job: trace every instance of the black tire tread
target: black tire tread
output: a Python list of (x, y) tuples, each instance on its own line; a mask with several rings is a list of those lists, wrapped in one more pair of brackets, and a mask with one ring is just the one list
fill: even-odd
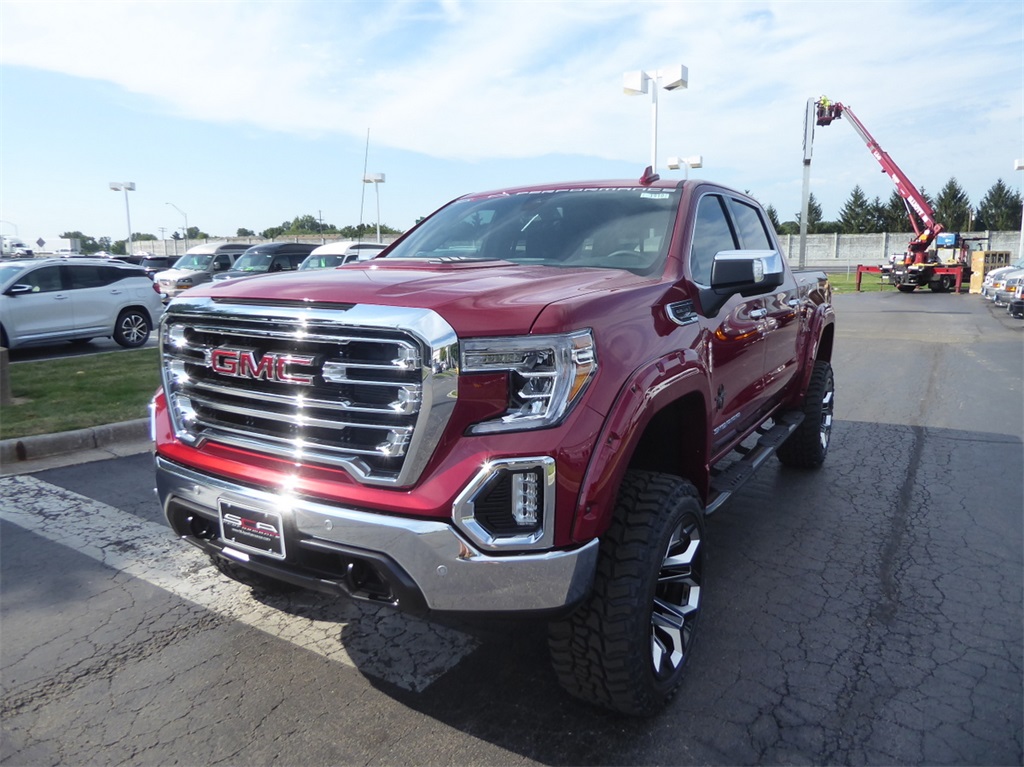
[(681, 682), (680, 672), (665, 684), (659, 684), (650, 668), (650, 659), (647, 651), (649, 615), (642, 606), (652, 604), (653, 586), (649, 581), (653, 558), (663, 554), (653, 548), (676, 518), (665, 511), (681, 504), (693, 505), (699, 519), (703, 520), (703, 511), (697, 490), (692, 484), (672, 475), (644, 472), (629, 472), (623, 482), (610, 528), (601, 539), (598, 566), (591, 594), (585, 602), (568, 617), (551, 623), (549, 630), (549, 649), (552, 665), (563, 688), (573, 696), (596, 705), (630, 715), (647, 716), (661, 709)]
[(803, 408), (805, 416), (804, 420), (783, 444), (779, 446), (776, 454), (779, 461), (790, 467), (811, 469), (820, 467), (825, 459), (827, 450), (823, 451), (820, 442), (821, 411), (823, 399), (831, 379), (834, 383), (831, 365), (827, 361), (817, 360), (814, 364)]

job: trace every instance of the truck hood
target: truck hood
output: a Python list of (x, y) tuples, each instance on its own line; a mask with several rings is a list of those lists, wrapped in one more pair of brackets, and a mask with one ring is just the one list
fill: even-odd
[(292, 272), (207, 284), (189, 291), (189, 296), (274, 303), (281, 302), (304, 302), (383, 305), (431, 309), (437, 312), (461, 335), (502, 335), (528, 332), (542, 310), (549, 304), (599, 292), (610, 292), (650, 283), (650, 279), (617, 269), (572, 269), (514, 264), (503, 261), (445, 262), (404, 259), (376, 259), (372, 261), (312, 272)]

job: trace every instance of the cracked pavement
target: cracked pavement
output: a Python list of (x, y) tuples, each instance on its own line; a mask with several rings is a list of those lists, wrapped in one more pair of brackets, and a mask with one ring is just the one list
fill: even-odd
[(0, 479), (2, 725), (0, 759), (3, 765), (296, 764), (655, 764), (1020, 765), (1024, 759), (1024, 486), (1023, 323), (1008, 324), (976, 296), (866, 294), (837, 297), (840, 328), (836, 343), (837, 421), (828, 462), (817, 472), (793, 471), (771, 462), (708, 522), (707, 590), (696, 646), (682, 688), (666, 712), (650, 720), (627, 720), (582, 706), (561, 694), (547, 666), (543, 623), (496, 621), (443, 625), (316, 595), (269, 598), (214, 575), (202, 556), (172, 540), (153, 497), (151, 458), (142, 455)]

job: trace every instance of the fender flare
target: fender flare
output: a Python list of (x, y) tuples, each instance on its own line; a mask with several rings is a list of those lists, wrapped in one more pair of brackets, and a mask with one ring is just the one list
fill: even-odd
[(685, 396), (695, 393), (701, 394), (706, 409), (710, 400), (708, 392), (708, 370), (693, 350), (687, 348), (650, 362), (635, 372), (623, 385), (604, 421), (581, 484), (574, 516), (572, 537), (574, 541), (585, 542), (602, 535), (609, 525), (618, 490), (640, 438), (655, 415), (670, 404)]
[[(823, 304), (816, 307), (808, 321), (805, 332), (808, 339), (800, 359), (801, 371), (799, 384), (794, 390), (789, 404), (794, 407), (799, 406), (803, 401), (806, 395), (814, 365), (822, 350), (822, 341), (828, 331), (830, 335), (835, 323), (835, 314), (831, 304)], [(831, 360), (834, 337), (830, 337), (827, 349), (822, 359)]]

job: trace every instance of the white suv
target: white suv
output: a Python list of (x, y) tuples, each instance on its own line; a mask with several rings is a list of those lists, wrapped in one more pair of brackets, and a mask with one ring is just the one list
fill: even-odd
[(83, 342), (95, 337), (111, 337), (121, 346), (132, 348), (144, 345), (163, 312), (161, 296), (142, 268), (116, 261), (90, 258), (44, 258), (0, 262), (0, 345), (10, 348), (63, 341)]

